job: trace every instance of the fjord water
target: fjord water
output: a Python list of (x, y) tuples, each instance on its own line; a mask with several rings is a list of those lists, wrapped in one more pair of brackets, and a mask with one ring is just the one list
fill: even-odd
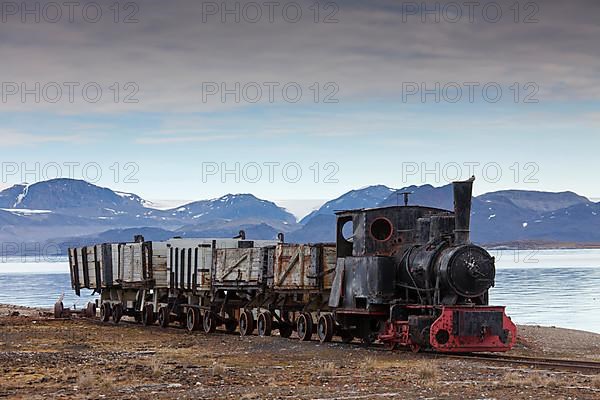
[[(496, 259), (497, 270), (496, 285), (490, 292), (490, 303), (496, 305), (506, 305), (508, 314), (519, 324), (532, 324), (585, 330), (600, 333), (600, 249), (587, 250), (491, 250), (490, 252)], [(70, 287), (70, 281), (66, 259), (58, 259), (51, 262), (34, 262), (30, 260), (6, 260), (0, 263), (0, 303), (5, 303), (32, 306), (51, 307), (61, 294), (65, 294), (64, 305), (69, 308), (75, 305), (80, 308), (95, 297), (88, 291), (83, 291), (81, 297), (76, 297)]]

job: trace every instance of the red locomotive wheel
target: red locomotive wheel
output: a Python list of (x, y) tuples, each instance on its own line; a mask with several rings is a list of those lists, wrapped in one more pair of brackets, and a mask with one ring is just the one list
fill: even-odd
[(101, 305), (100, 310), (100, 317), (102, 322), (108, 322), (110, 318), (111, 314), (111, 308), (110, 303), (106, 302)]
[(199, 330), (201, 321), (201, 317), (199, 309), (193, 308), (188, 308), (187, 313), (186, 324), (187, 330), (191, 332)]
[(154, 324), (156, 320), (156, 318), (153, 310), (153, 306), (152, 304), (148, 304), (144, 306), (142, 313), (142, 324), (145, 326), (149, 326)]
[(317, 327), (317, 332), (321, 343), (327, 342), (331, 342), (334, 332), (334, 324), (333, 317), (329, 314), (324, 314), (320, 316)]
[(159, 308), (158, 315), (159, 326), (163, 328), (167, 328), (169, 326), (170, 320), (170, 312), (168, 308), (163, 306)]
[(208, 334), (210, 333), (214, 333), (216, 329), (216, 322), (217, 324), (216, 318), (213, 312), (209, 311), (206, 311), (204, 315), (203, 322), (203, 326), (204, 332)]
[(304, 312), (298, 316), (297, 323), (297, 334), (301, 341), (310, 341), (312, 337), (313, 329), (313, 323), (312, 314)]
[(123, 315), (123, 309), (121, 304), (115, 304), (112, 309), (112, 318), (114, 323), (117, 324), (119, 323)]
[(273, 319), (272, 315), (270, 311), (264, 311), (259, 315), (258, 320), (258, 334), (262, 337), (266, 336), (270, 336), (272, 332), (272, 327)]
[(240, 335), (243, 336), (251, 335), (255, 328), (255, 323), (253, 315), (250, 310), (244, 310), (241, 314), (239, 323), (240, 331)]

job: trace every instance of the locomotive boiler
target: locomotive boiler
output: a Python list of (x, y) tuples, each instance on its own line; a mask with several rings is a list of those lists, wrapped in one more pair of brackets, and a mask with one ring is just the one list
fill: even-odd
[(277, 240), (263, 241), (246, 240), (244, 233), (235, 239), (171, 239), (165, 242), (147, 242), (138, 236), (133, 243), (105, 244), (69, 249), (72, 285), (78, 294), (81, 288), (91, 288), (101, 296), (90, 308), (100, 307), (101, 319), (118, 323), (122, 316), (130, 316), (147, 326), (157, 322), (164, 328), (175, 321), (191, 331), (200, 330), (210, 334), (223, 325), (227, 331), (248, 335), (256, 331), (261, 337), (277, 332), (283, 337), (290, 337), (294, 332), (300, 340), (310, 340), (315, 334), (321, 342), (329, 342), (336, 336), (346, 343), (357, 339), (368, 344), (377, 340), (392, 348), (400, 346), (412, 349), (448, 352), (508, 351), (516, 342), (516, 327), (505, 313), (505, 307), (488, 305), (488, 292), (495, 280), (494, 258), (484, 249), (469, 242), (473, 179), (454, 183), (454, 210), (408, 205), (408, 193), (403, 205), (337, 212), (336, 243), (286, 244), (282, 233)]

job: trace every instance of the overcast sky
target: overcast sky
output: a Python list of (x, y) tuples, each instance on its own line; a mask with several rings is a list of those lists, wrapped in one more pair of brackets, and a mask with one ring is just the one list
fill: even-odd
[(0, 135), (1, 186), (61, 176), (85, 178), (98, 184), (136, 193), (148, 199), (195, 199), (215, 197), (226, 193), (251, 192), (266, 199), (330, 199), (348, 190), (372, 184), (385, 184), (393, 187), (429, 183), (440, 186), (457, 177), (477, 176), (476, 193), (508, 188), (560, 191), (571, 190), (590, 197), (600, 197), (598, 181), (600, 137), (600, 1), (517, 1), (467, 3), (427, 2), (427, 13), (410, 2), (388, 1), (286, 2), (122, 1), (117, 14), (113, 0), (67, 6), (60, 2), (3, 2), (0, 26), (0, 65), (2, 88)]

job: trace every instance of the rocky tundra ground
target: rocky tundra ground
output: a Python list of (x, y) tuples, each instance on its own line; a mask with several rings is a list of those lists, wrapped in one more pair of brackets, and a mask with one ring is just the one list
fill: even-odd
[[(600, 399), (600, 375), (542, 369), (418, 354), (400, 351), (391, 352), (378, 347), (366, 348), (358, 344), (304, 342), (294, 339), (250, 337), (221, 333), (209, 335), (177, 329), (146, 328), (127, 322), (116, 325), (82, 319), (54, 320), (43, 310), (0, 305), (0, 398), (29, 399), (114, 399), (118, 398), (141, 399), (478, 399)], [(600, 335), (564, 329), (520, 326), (519, 345), (511, 354), (600, 360)]]

